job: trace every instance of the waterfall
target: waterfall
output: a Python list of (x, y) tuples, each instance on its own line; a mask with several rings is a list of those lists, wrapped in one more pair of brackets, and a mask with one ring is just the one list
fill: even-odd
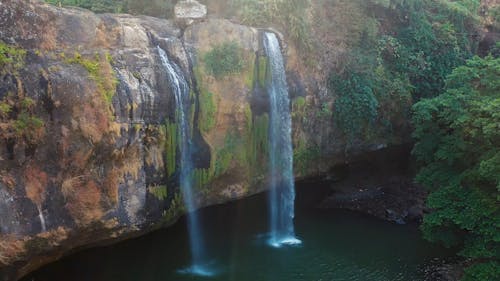
[(198, 275), (211, 275), (210, 271), (205, 268), (207, 264), (206, 259), (202, 231), (201, 233), (199, 218), (196, 212), (196, 206), (192, 184), (192, 177), (193, 166), (191, 154), (191, 143), (190, 128), (188, 120), (190, 105), (190, 101), (189, 97), (190, 89), (179, 66), (170, 61), (165, 51), (158, 46), (158, 50), (161, 61), (167, 73), (170, 84), (175, 96), (176, 108), (175, 116), (179, 134), (180, 168), (180, 185), (185, 205), (188, 213), (187, 218), (192, 260), (192, 266), (180, 272)]
[(39, 213), (39, 219), (41, 224), (42, 232), (46, 232), (46, 225), (45, 218), (44, 218), (42, 209), (37, 203), (37, 209)]
[(293, 153), (291, 137), (291, 121), (290, 106), (283, 59), (278, 39), (275, 34), (266, 32), (264, 38), (264, 48), (269, 60), (271, 75), (267, 86), (270, 102), (270, 129), (269, 133), (270, 150), (269, 154), (270, 164), (270, 175), (271, 181), (269, 202), (270, 208), (270, 230), (271, 230), (269, 243), (276, 248), (285, 245), (299, 244), (302, 242), (295, 237), (293, 220), (294, 218), (294, 210), (295, 192), (293, 170)]

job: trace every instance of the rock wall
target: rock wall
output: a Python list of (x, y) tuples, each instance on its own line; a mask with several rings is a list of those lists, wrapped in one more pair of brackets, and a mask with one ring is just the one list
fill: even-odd
[[(161, 46), (182, 69), (190, 84), (192, 93), (192, 110), (191, 123), (194, 139), (196, 168), (193, 175), (199, 207), (248, 196), (266, 189), (268, 102), (265, 89), (267, 65), (261, 42), (263, 30), (237, 24), (221, 19), (200, 20), (180, 30), (173, 21), (147, 17), (134, 17), (127, 15), (97, 15), (82, 9), (62, 9), (36, 1), (0, 0), (0, 42), (23, 53), (20, 63), (0, 65), (0, 101), (10, 108), (8, 113), (2, 111), (0, 129), (0, 280), (13, 280), (73, 250), (128, 238), (171, 224), (185, 212), (179, 190), (174, 97), (156, 49)], [(323, 75), (304, 65), (292, 43), (280, 34), (282, 46), (287, 62), (287, 75), (292, 99), (293, 131), (296, 177), (304, 177), (327, 173), (331, 167), (346, 160), (346, 143), (330, 118), (321, 112), (327, 90)], [(226, 43), (236, 44), (241, 60), (239, 72), (216, 78), (208, 67), (207, 54)], [(351, 152), (359, 153), (391, 145), (386, 139), (351, 144)], [(405, 142), (409, 137), (403, 132), (398, 142)]]

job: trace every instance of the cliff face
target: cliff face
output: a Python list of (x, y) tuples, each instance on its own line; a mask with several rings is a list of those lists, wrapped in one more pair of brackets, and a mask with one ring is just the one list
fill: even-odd
[[(0, 40), (9, 46), (10, 58), (17, 51), (18, 58), (0, 65), (0, 99), (4, 105), (0, 118), (0, 275), (6, 280), (18, 277), (74, 249), (127, 238), (173, 223), (184, 211), (179, 189), (174, 97), (158, 53), (159, 46), (180, 66), (190, 84), (192, 95), (192, 125), (195, 162), (194, 183), (198, 193), (197, 200), (200, 207), (247, 196), (266, 189), (268, 102), (265, 88), (267, 60), (263, 53), (261, 39), (264, 31), (218, 19), (201, 20), (181, 30), (171, 21), (147, 17), (134, 17), (127, 15), (97, 15), (82, 9), (62, 9), (35, 1), (1, 0), (0, 5)], [(345, 142), (325, 111), (326, 82), (322, 70), (304, 66), (293, 44), (281, 35), (282, 46), (287, 62), (287, 74), (292, 100), (293, 131), (296, 177), (303, 177), (325, 173), (334, 165), (345, 161)], [(215, 77), (210, 70), (207, 54), (226, 43), (235, 43), (241, 60), (238, 72), (222, 77)], [(360, 153), (390, 144), (388, 139), (351, 144), (351, 152)], [(403, 131), (396, 143), (406, 141), (409, 136)]]

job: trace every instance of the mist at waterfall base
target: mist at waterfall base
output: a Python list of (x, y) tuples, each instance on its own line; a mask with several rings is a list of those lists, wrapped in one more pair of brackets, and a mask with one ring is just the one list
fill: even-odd
[(173, 92), (175, 97), (176, 107), (176, 123), (178, 127), (179, 134), (180, 168), (180, 175), (179, 180), (183, 199), (188, 212), (187, 217), (187, 226), (189, 237), (192, 260), (192, 265), (178, 271), (182, 273), (203, 276), (210, 276), (216, 273), (210, 267), (206, 253), (199, 218), (195, 211), (196, 207), (191, 178), (193, 167), (191, 152), (191, 140), (189, 123), (187, 119), (189, 115), (190, 101), (190, 91), (189, 86), (179, 66), (169, 60), (168, 56), (164, 50), (159, 47), (157, 47), (160, 58), (165, 69)]
[(50, 265), (27, 277), (22, 281), (90, 281), (186, 281), (203, 280), (226, 281), (304, 281), (317, 280), (384, 281), (423, 281), (425, 267), (436, 258), (450, 256), (454, 253), (423, 240), (416, 225), (398, 225), (350, 211), (316, 209), (317, 205), (328, 189), (320, 183), (303, 183), (297, 185), (295, 232), (305, 242), (297, 247), (271, 248), (262, 234), (269, 229), (267, 193), (227, 204), (215, 206), (197, 211), (205, 237), (206, 250), (219, 266), (215, 268), (219, 273), (210, 277), (181, 274), (177, 270), (191, 262), (190, 245), (187, 229), (187, 220), (184, 216), (173, 226), (141, 237), (108, 247), (87, 250)]
[(293, 169), (293, 152), (291, 136), (291, 122), (290, 103), (286, 81), (284, 64), (278, 39), (274, 33), (264, 33), (264, 48), (269, 61), (270, 77), (267, 87), (270, 103), (270, 123), (269, 138), (270, 149), (269, 153), (270, 165), (270, 197), (269, 195), (270, 236), (268, 241), (271, 246), (278, 248), (284, 245), (297, 245), (302, 242), (295, 237), (293, 220), (294, 218), (294, 211), (295, 191)]

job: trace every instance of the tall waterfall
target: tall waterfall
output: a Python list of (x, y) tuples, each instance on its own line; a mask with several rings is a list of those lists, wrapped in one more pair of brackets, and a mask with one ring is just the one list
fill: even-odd
[(295, 192), (293, 172), (293, 153), (291, 137), (291, 121), (290, 106), (283, 59), (278, 39), (275, 34), (266, 32), (264, 38), (264, 48), (270, 63), (271, 76), (267, 87), (270, 100), (270, 153), (269, 151), (271, 184), (270, 191), (270, 228), (271, 230), (269, 243), (274, 247), (279, 247), (283, 245), (299, 244), (302, 242), (295, 237), (293, 220), (294, 218), (294, 210)]
[(186, 273), (198, 275), (212, 275), (205, 267), (206, 263), (205, 248), (198, 215), (195, 211), (196, 207), (191, 177), (193, 169), (191, 150), (191, 144), (192, 144), (188, 119), (190, 107), (189, 95), (190, 89), (179, 66), (170, 61), (165, 51), (158, 46), (158, 51), (163, 65), (168, 75), (169, 81), (175, 96), (176, 108), (176, 122), (178, 127), (179, 135), (180, 165), (180, 184), (184, 202), (188, 212), (187, 220), (188, 222), (188, 228), (192, 258), (192, 266), (182, 271)]

